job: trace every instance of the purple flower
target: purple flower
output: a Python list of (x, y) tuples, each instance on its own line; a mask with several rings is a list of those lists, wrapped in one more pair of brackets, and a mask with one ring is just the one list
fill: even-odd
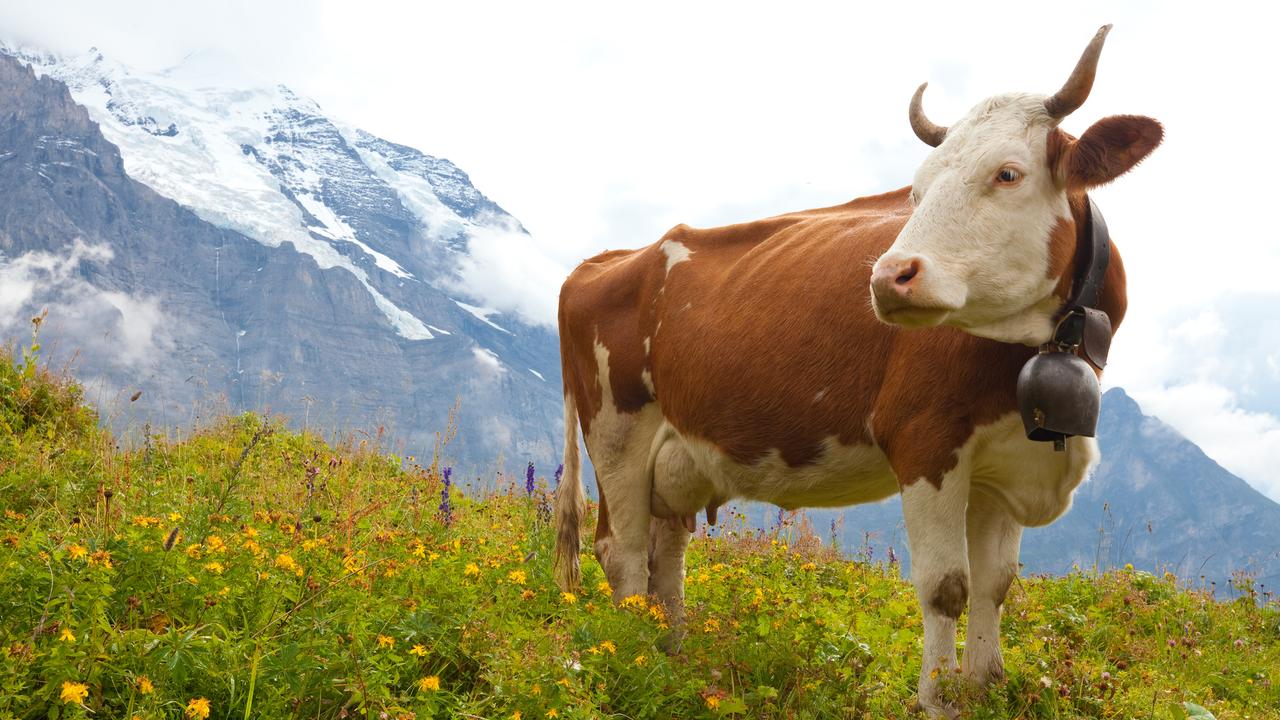
[(445, 466), (442, 472), (442, 480), (441, 501), (438, 507), (439, 515), (443, 524), (447, 527), (452, 524), (452, 508), (450, 499), (451, 485), (451, 475), (452, 471), (451, 467)]
[(535, 469), (534, 464), (530, 462), (527, 466), (526, 473), (526, 481), (525, 488), (528, 496), (532, 496), (535, 486)]
[(564, 469), (564, 464), (559, 464), (554, 474), (554, 478), (557, 488), (563, 475)]

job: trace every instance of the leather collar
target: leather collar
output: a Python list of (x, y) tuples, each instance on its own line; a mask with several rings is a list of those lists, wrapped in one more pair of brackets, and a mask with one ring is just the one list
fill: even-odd
[(1091, 198), (1087, 198), (1084, 223), (1077, 234), (1072, 290), (1067, 300), (1058, 312), (1058, 320), (1051, 345), (1057, 345), (1056, 349), (1067, 351), (1082, 350), (1082, 356), (1099, 370), (1105, 367), (1112, 335), (1112, 326), (1108, 315), (1098, 307), (1110, 258), (1110, 238), (1105, 219)]

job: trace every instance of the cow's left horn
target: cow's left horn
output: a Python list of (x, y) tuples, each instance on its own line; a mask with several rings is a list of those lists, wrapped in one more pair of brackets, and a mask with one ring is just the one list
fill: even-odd
[(1092, 88), (1101, 51), (1106, 37), (1112, 26), (1108, 24), (1100, 28), (1082, 54), (1074, 70), (1062, 88), (1054, 95), (1045, 101), (1045, 109), (1052, 118), (1061, 119), (1078, 109), (1086, 100)]
[(928, 84), (927, 82), (920, 85), (913, 95), (910, 106), (909, 115), (911, 126), (916, 135), (924, 142), (933, 147), (940, 145), (944, 139), (948, 129), (947, 127), (936, 125), (926, 117), (922, 104), (922, 96)]

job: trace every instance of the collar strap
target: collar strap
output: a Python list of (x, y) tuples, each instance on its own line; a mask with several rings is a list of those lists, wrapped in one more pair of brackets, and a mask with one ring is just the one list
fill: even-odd
[(1084, 357), (1100, 370), (1105, 366), (1112, 334), (1110, 319), (1105, 312), (1097, 308), (1101, 295), (1110, 258), (1110, 236), (1103, 216), (1091, 198), (1087, 198), (1084, 224), (1077, 236), (1073, 283), (1069, 298), (1059, 311), (1059, 320), (1053, 336), (1053, 344), (1064, 350), (1082, 349)]

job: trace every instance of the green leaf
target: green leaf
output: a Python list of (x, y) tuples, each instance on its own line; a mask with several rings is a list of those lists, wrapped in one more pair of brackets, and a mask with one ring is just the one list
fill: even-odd
[(1188, 702), (1184, 702), (1181, 707), (1185, 709), (1187, 717), (1192, 719), (1207, 720), (1216, 720), (1215, 716), (1208, 710), (1194, 703)]

